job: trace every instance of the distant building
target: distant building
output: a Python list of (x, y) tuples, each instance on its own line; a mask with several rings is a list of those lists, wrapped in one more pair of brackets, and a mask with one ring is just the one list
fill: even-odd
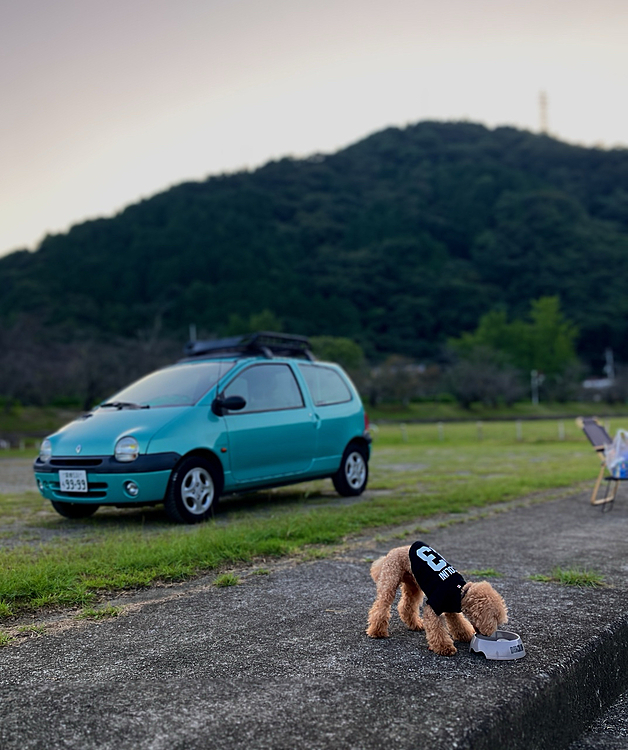
[(582, 384), (583, 388), (587, 389), (596, 390), (603, 390), (611, 387), (614, 383), (614, 379), (606, 377), (608, 378), (591, 378), (584, 380)]

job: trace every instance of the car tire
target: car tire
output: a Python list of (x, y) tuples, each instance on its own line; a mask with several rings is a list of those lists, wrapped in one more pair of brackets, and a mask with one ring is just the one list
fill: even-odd
[(58, 501), (51, 501), (54, 510), (62, 516), (71, 519), (79, 519), (86, 518), (94, 514), (99, 507), (99, 504), (73, 503)]
[(221, 487), (221, 481), (219, 472), (211, 461), (201, 456), (190, 456), (184, 460), (173, 470), (164, 502), (166, 513), (173, 520), (179, 523), (193, 524), (201, 522), (212, 516), (217, 506)]
[(368, 452), (363, 446), (356, 443), (350, 443), (344, 451), (340, 467), (332, 479), (335, 488), (338, 493), (343, 496), (356, 496), (361, 494), (365, 490), (368, 479)]

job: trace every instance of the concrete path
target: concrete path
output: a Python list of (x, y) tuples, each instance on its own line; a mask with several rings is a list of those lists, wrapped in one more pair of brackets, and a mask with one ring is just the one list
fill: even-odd
[[(331, 558), (308, 562), (264, 563), (241, 571), (243, 585), (218, 590), (207, 578), (121, 597), (111, 603), (125, 607), (123, 616), (96, 623), (78, 623), (69, 616), (56, 618), (42, 637), (24, 638), (0, 651), (0, 746), (5, 750), (35, 748), (100, 749), (289, 749), (452, 748), (567, 748), (628, 686), (628, 499), (621, 497), (609, 514), (591, 506), (585, 493), (553, 500), (505, 506), (486, 515), (439, 526), (440, 518), (405, 536), (356, 540)], [(455, 657), (439, 657), (427, 650), (424, 634), (407, 631), (394, 611), (390, 639), (372, 640), (363, 633), (374, 594), (368, 560), (417, 537), (431, 544), (471, 580), (479, 579), (475, 571), (493, 569), (501, 575), (490, 580), (509, 604), (511, 629), (521, 634), (527, 654), (523, 660), (504, 662), (487, 661), (461, 644)], [(556, 567), (591, 569), (605, 576), (606, 587), (586, 589), (533, 581), (529, 576), (549, 573)]]

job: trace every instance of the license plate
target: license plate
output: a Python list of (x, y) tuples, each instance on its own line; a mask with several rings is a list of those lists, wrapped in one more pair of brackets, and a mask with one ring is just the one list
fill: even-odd
[(59, 476), (60, 490), (63, 492), (84, 493), (88, 493), (88, 487), (86, 471), (84, 470), (59, 470)]

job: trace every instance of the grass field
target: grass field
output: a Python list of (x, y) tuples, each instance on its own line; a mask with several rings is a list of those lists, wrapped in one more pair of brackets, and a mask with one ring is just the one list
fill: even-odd
[(628, 407), (624, 404), (608, 404), (594, 401), (560, 403), (544, 402), (534, 405), (529, 400), (516, 403), (511, 406), (487, 407), (480, 404), (473, 404), (472, 408), (466, 409), (454, 402), (411, 402), (406, 405), (395, 403), (382, 404), (375, 407), (366, 406), (368, 413), (373, 421), (475, 421), (479, 419), (488, 421), (501, 420), (513, 421), (517, 419), (527, 420), (569, 418), (573, 419), (578, 416), (598, 416), (615, 418), (628, 416)]
[[(504, 420), (513, 421), (517, 420), (572, 419), (579, 416), (600, 416), (613, 419), (623, 419), (628, 424), (628, 405), (587, 402), (555, 403), (544, 402), (534, 405), (527, 401), (521, 401), (509, 407), (485, 407), (477, 403), (470, 409), (465, 409), (453, 402), (412, 402), (406, 405), (394, 403), (366, 407), (372, 422), (388, 423), (393, 422), (467, 422)], [(0, 438), (9, 438), (14, 447), (20, 442), (28, 448), (38, 446), (42, 439), (76, 417), (81, 411), (58, 407), (39, 407), (14, 405), (8, 410), (0, 407)], [(0, 457), (6, 454), (0, 449)]]
[(207, 571), (225, 569), (237, 563), (297, 553), (322, 554), (320, 546), (340, 543), (351, 535), (406, 522), (420, 526), (421, 520), (439, 513), (455, 513), (539, 492), (593, 481), (599, 465), (597, 457), (573, 421), (536, 421), (526, 422), (478, 422), (431, 424), (374, 425), (374, 444), (368, 493), (358, 499), (337, 498), (328, 480), (308, 483), (289, 488), (225, 499), (215, 520), (198, 526), (175, 526), (167, 522), (161, 509), (128, 510), (102, 509), (92, 518), (73, 522), (55, 515), (47, 502), (34, 493), (0, 495), (0, 615), (6, 619), (25, 611), (51, 606), (92, 604), (109, 592), (148, 585), (156, 582), (181, 580)]

